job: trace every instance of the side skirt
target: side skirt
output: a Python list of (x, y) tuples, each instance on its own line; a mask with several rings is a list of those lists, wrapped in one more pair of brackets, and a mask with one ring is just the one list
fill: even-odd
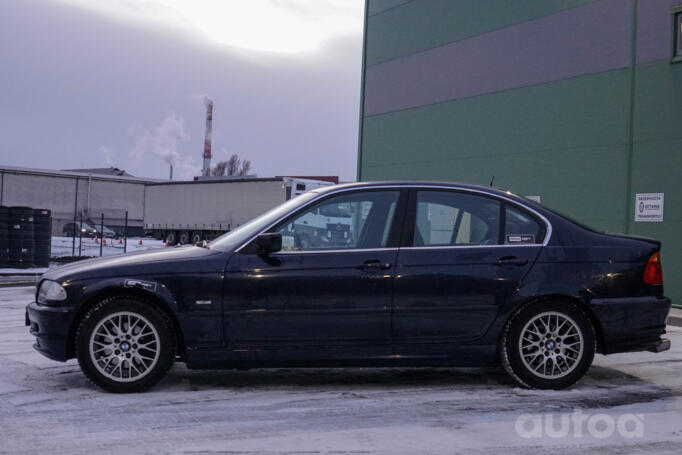
[(485, 367), (497, 364), (496, 355), (497, 345), (485, 345), (483, 346), (460, 346), (451, 348), (447, 355), (430, 353), (403, 355), (381, 352), (370, 348), (363, 356), (350, 356), (336, 355), (338, 351), (295, 352), (291, 349), (235, 349), (187, 350), (186, 366), (191, 369), (274, 368), (314, 368), (339, 367)]

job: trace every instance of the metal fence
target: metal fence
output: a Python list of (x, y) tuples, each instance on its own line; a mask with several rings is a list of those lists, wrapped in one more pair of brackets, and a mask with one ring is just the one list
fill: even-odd
[[(88, 243), (86, 256), (93, 256), (91, 246), (88, 241), (92, 240), (99, 245), (97, 256), (103, 256), (104, 249), (108, 241), (110, 246), (112, 242), (117, 242), (124, 254), (128, 251), (129, 226), (128, 225), (128, 211), (124, 211), (123, 217), (124, 221), (124, 227), (113, 229), (105, 225), (105, 212), (101, 212), (97, 215), (91, 212), (88, 217), (84, 217), (84, 213), (80, 212), (71, 225), (71, 235), (72, 239), (71, 252), (71, 257), (80, 257), (84, 255), (84, 240)], [(107, 211), (106, 216), (109, 219), (119, 217)]]

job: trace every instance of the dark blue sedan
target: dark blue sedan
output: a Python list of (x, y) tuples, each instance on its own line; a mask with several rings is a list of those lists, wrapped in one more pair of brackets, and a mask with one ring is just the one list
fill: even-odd
[(267, 367), (358, 366), (480, 366), (500, 364), (521, 386), (558, 389), (570, 386), (586, 374), (596, 352), (605, 354), (646, 350), (657, 352), (669, 349), (670, 342), (662, 337), (671, 301), (663, 296), (659, 241), (595, 232), (522, 197), (491, 188), (449, 183), (405, 183), (384, 182), (333, 186), (300, 195), (210, 243), (85, 261), (51, 270), (40, 278), (35, 301), (27, 307), (27, 324), (36, 338), (35, 349), (59, 362), (76, 357), (87, 377), (105, 390), (116, 392), (143, 391), (158, 382), (177, 359), (196, 369)]

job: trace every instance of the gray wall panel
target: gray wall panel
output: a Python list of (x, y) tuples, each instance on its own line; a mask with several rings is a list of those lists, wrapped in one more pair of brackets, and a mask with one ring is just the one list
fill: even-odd
[(493, 92), (626, 67), (629, 63), (630, 35), (630, 21), (629, 8), (623, 8), (623, 0), (602, 0), (524, 23), (367, 68), (365, 84), (365, 117), (373, 115)]
[(637, 64), (669, 59), (672, 57), (671, 35), (672, 31), (672, 18), (671, 9), (673, 5), (682, 4), (682, 0), (639, 0), (638, 5), (637, 50)]

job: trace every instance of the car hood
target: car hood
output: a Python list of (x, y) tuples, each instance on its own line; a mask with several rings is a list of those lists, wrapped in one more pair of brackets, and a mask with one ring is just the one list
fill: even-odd
[(54, 268), (42, 275), (41, 279), (60, 281), (122, 276), (163, 275), (192, 272), (200, 273), (223, 272), (228, 255), (221, 251), (192, 246), (183, 246), (142, 252), (138, 252), (85, 260)]

